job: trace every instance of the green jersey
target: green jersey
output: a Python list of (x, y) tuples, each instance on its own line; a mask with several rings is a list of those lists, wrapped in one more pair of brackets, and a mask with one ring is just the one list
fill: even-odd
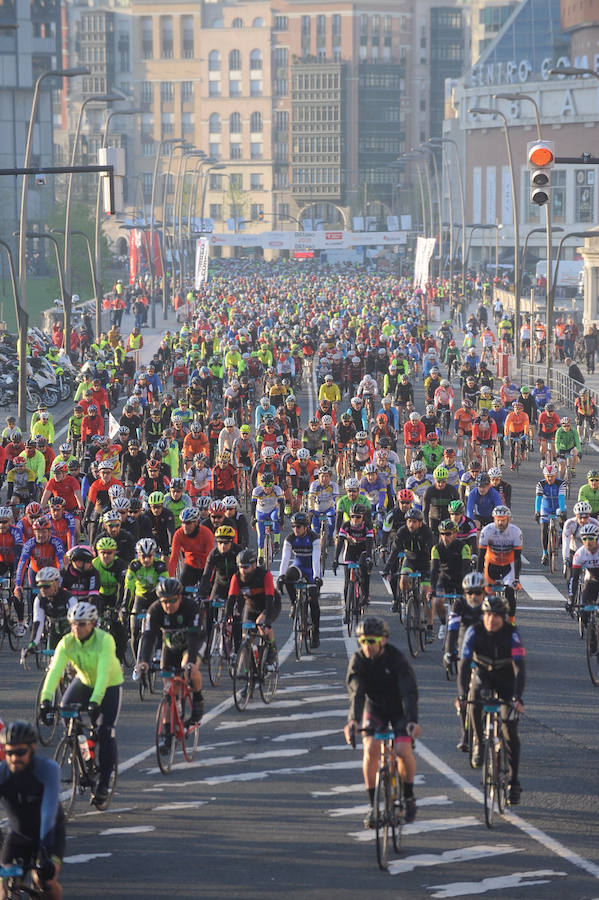
[(580, 440), (577, 428), (570, 427), (569, 432), (560, 426), (555, 435), (555, 451), (557, 455), (564, 453), (569, 453), (572, 449), (576, 448), (579, 453), (581, 449)]
[(349, 515), (351, 507), (356, 503), (359, 503), (365, 507), (368, 513), (371, 513), (372, 509), (372, 505), (370, 499), (361, 490), (357, 499), (352, 499), (346, 494), (341, 497), (337, 500), (336, 509), (337, 513), (341, 512), (343, 515), (343, 522), (345, 523), (349, 521)]
[(151, 596), (155, 591), (157, 585), (160, 578), (168, 577), (168, 572), (167, 567), (162, 560), (155, 559), (152, 565), (148, 567), (143, 566), (141, 562), (136, 559), (130, 563), (125, 576), (125, 589), (132, 598), (144, 597)]
[(580, 487), (578, 495), (578, 502), (585, 501), (589, 502), (592, 508), (591, 516), (596, 517), (599, 512), (599, 490), (593, 490), (588, 483)]
[(68, 662), (74, 665), (77, 676), (84, 685), (93, 689), (89, 702), (101, 703), (108, 687), (120, 685), (123, 681), (121, 666), (116, 655), (115, 641), (109, 633), (95, 627), (89, 639), (82, 642), (72, 634), (67, 634), (59, 641), (54, 654), (51, 666), (44, 682), (40, 701), (51, 701)]

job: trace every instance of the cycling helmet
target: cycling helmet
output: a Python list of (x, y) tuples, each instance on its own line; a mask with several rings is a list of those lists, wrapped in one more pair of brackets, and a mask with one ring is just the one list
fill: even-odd
[(399, 491), (398, 498), (400, 502), (413, 502), (414, 498), (414, 495), (412, 491), (408, 489), (403, 489)]
[(201, 426), (200, 422), (194, 421), (191, 425), (191, 431), (195, 434), (201, 432)]
[(183, 588), (181, 582), (176, 578), (167, 577), (159, 580), (156, 590), (156, 594), (159, 599), (162, 599), (168, 597), (173, 597), (183, 593)]
[(38, 739), (36, 729), (28, 722), (20, 720), (8, 723), (0, 733), (0, 742), (4, 745), (33, 744), (37, 743)]
[(209, 509), (210, 509), (210, 513), (224, 513), (226, 508), (223, 500), (219, 499), (213, 499), (211, 502)]
[(255, 551), (249, 548), (243, 550), (238, 553), (236, 558), (236, 562), (239, 567), (253, 565), (257, 563), (257, 555)]
[(161, 453), (165, 453), (169, 450), (169, 445), (167, 439), (162, 438), (157, 441), (156, 447)]
[(407, 511), (405, 516), (406, 520), (410, 519), (414, 519), (420, 521), (424, 521), (424, 515), (421, 509), (412, 508)]
[(364, 468), (364, 474), (376, 474), (377, 472), (377, 468), (375, 464), (373, 463), (368, 463)]
[(240, 429), (240, 433), (243, 434), (250, 434), (251, 429), (249, 425), (247, 424), (243, 424)]
[(222, 502), (224, 505), (225, 510), (233, 509), (237, 509), (239, 506), (239, 504), (236, 497), (231, 495), (223, 498)]
[(437, 481), (442, 480), (447, 480), (449, 476), (448, 470), (443, 466), (437, 466), (433, 472), (433, 476)]
[(154, 540), (146, 537), (141, 539), (137, 542), (135, 546), (135, 550), (138, 555), (143, 555), (145, 556), (154, 554), (158, 548)]
[(303, 447), (298, 450), (297, 454), (297, 458), (300, 460), (304, 460), (309, 458), (310, 456), (310, 451), (306, 448)]
[(562, 426), (571, 425), (571, 421), (569, 417), (563, 417), (561, 420), (561, 424)]
[[(271, 471), (267, 471), (262, 473), (261, 478), (261, 483), (262, 487), (274, 485), (274, 477)], [(212, 505), (211, 508), (212, 511)]]
[(427, 404), (425, 410), (428, 416), (429, 415), (434, 414), (435, 410), (434, 404)]
[(12, 522), (13, 520), (12, 510), (8, 507), (4, 506), (0, 508), (0, 521), (8, 521)]
[(595, 479), (599, 479), (599, 471), (595, 470), (589, 470), (587, 473), (587, 480)]
[[(328, 427), (328, 426), (332, 425), (332, 417), (329, 415), (324, 415), (321, 420), (321, 424)], [(385, 419), (386, 421), (386, 417), (384, 417)]]
[(490, 478), (487, 473), (483, 472), (477, 478), (477, 486), (483, 486), (490, 485)]
[(424, 462), (420, 460), (414, 460), (410, 466), (410, 472), (413, 474), (420, 472), (426, 471), (426, 466)]
[(511, 518), (512, 514), (510, 508), (506, 505), (501, 504), (493, 508), (492, 513), (493, 517), (507, 517)]
[(506, 604), (503, 598), (499, 595), (495, 594), (484, 598), (482, 605), (482, 609), (483, 613), (493, 613), (499, 615), (505, 619), (507, 612)]
[(108, 490), (108, 494), (111, 501), (116, 500), (117, 498), (125, 496), (125, 491), (123, 486), (119, 484), (115, 484), (110, 486)]
[(526, 395), (530, 393), (532, 389), (528, 386), (526, 385), (521, 387), (520, 392), (521, 394)]
[(41, 506), (38, 502), (34, 501), (27, 505), (25, 509), (25, 513), (30, 520), (33, 517), (38, 517), (42, 514), (42, 510)]
[(163, 493), (159, 491), (154, 491), (149, 495), (148, 500), (148, 504), (151, 506), (156, 506), (163, 505), (165, 498)]
[(410, 421), (415, 422), (420, 421), (421, 415), (417, 412), (415, 411), (410, 414)]
[(543, 467), (543, 473), (546, 477), (550, 476), (557, 475), (557, 470), (556, 466), (552, 464), (549, 464)]
[(376, 616), (370, 615), (363, 618), (363, 620), (356, 626), (356, 635), (358, 638), (365, 635), (368, 636), (381, 636), (388, 637), (390, 632), (387, 624), (383, 618)]
[(365, 431), (361, 431), (356, 433), (356, 440), (358, 441), (363, 440), (367, 440), (368, 435)]
[(47, 515), (42, 515), (36, 519), (32, 522), (32, 526), (33, 530), (40, 530), (51, 527), (51, 522)]
[(178, 490), (183, 491), (185, 484), (183, 479), (178, 477), (174, 477), (171, 481), (169, 486), (171, 490)]
[[(200, 496), (197, 500), (196, 506), (197, 511), (208, 510), (212, 501), (210, 496)], [(183, 514), (181, 514), (181, 519), (183, 522)]]
[(97, 408), (94, 404), (90, 404), (88, 407), (88, 415), (94, 417), (97, 411)]
[(50, 496), (48, 503), (50, 507), (60, 507), (65, 506), (66, 502), (65, 498), (58, 496)]
[(591, 523), (589, 523), (581, 527), (580, 532), (580, 536), (582, 540), (586, 537), (599, 538), (599, 526), (595, 525)]
[(359, 490), (360, 486), (359, 479), (352, 477), (345, 479), (344, 486), (346, 491), (355, 490)]
[(440, 522), (438, 529), (438, 534), (456, 533), (458, 529), (458, 525), (450, 519), (447, 519)]
[(64, 453), (71, 453), (72, 451), (72, 447), (70, 443), (69, 442), (65, 442), (59, 445), (59, 452)]
[(107, 525), (111, 523), (121, 523), (121, 515), (119, 511), (115, 509), (112, 509), (103, 514), (102, 519), (103, 524)]
[(498, 467), (492, 467), (488, 470), (488, 474), (491, 479), (496, 478), (500, 478), (502, 473), (501, 474), (501, 469)]
[[(180, 521), (183, 523), (191, 522), (195, 522), (199, 521), (200, 517), (200, 512), (198, 508), (194, 507), (187, 507), (181, 512), (180, 517)], [(205, 505), (203, 502), (202, 506), (204, 509), (209, 507), (209, 503)], [(210, 498), (199, 498), (199, 500), (206, 501), (206, 500), (210, 501)]]
[(97, 541), (96, 546), (96, 550), (99, 551), (105, 550), (106, 551), (117, 551), (117, 545), (116, 541), (112, 538), (108, 537), (102, 537)]
[(127, 426), (123, 425), (124, 426), (120, 426), (118, 430), (118, 434), (123, 437), (128, 437), (130, 433), (130, 429)]
[(294, 514), (291, 518), (291, 526), (304, 526), (308, 527), (309, 523), (308, 517), (305, 513), (300, 511)]
[(114, 470), (114, 464), (112, 460), (102, 460), (98, 466), (99, 471), (106, 470)]
[(266, 446), (261, 450), (261, 455), (263, 459), (270, 459), (274, 458), (275, 454), (275, 450), (270, 446)]
[(458, 514), (463, 513), (465, 508), (464, 504), (462, 500), (457, 499), (449, 502), (448, 507), (448, 513)]
[(235, 422), (233, 418), (229, 417), (228, 417), (224, 419), (224, 426), (227, 427), (233, 427), (235, 426)]
[(544, 408), (544, 410), (548, 413), (553, 413), (555, 408), (553, 403), (547, 403)]
[(66, 462), (62, 461), (58, 462), (54, 465), (54, 474), (59, 473), (64, 473), (68, 471), (68, 467)]
[[(592, 515), (592, 508), (591, 504), (587, 501), (582, 500), (576, 503), (573, 508), (574, 515)], [(3, 511), (4, 510), (0, 509), (0, 520), (3, 516)]]
[(222, 525), (217, 528), (215, 532), (215, 540), (224, 539), (233, 541), (236, 535), (235, 529), (233, 527), (226, 525)]
[(486, 582), (484, 575), (478, 572), (471, 572), (465, 575), (462, 581), (462, 590), (465, 592), (471, 590), (484, 590)]
[(43, 584), (55, 583), (56, 582), (62, 582), (60, 571), (56, 568), (47, 566), (39, 570), (36, 574), (36, 584), (39, 586)]
[(350, 516), (354, 515), (355, 516), (362, 516), (362, 517), (366, 515), (366, 508), (363, 504), (359, 503), (354, 503), (350, 509)]
[(469, 462), (468, 467), (469, 470), (479, 471), (482, 469), (482, 465), (480, 461), (476, 459), (474, 459)]
[(67, 613), (67, 618), (70, 623), (91, 623), (95, 624), (98, 620), (98, 611), (95, 605), (86, 601), (78, 601), (75, 605), (70, 608)]
[(112, 506), (113, 510), (119, 513), (128, 512), (131, 508), (131, 502), (128, 497), (117, 497), (113, 502)]

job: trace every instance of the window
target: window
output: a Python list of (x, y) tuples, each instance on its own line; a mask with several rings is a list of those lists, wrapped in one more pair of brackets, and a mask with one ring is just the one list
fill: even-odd
[(183, 58), (188, 59), (192, 59), (194, 56), (194, 24), (193, 17), (189, 15), (181, 16), (182, 30), (182, 50)]
[(210, 142), (209, 145), (209, 154), (211, 159), (219, 159), (221, 156), (221, 150), (220, 143)]
[(288, 69), (288, 48), (276, 47), (274, 50), (274, 55), (273, 59), (275, 68), (281, 68)]
[(288, 111), (275, 111), (275, 131), (283, 131), (287, 132), (289, 128), (289, 115)]
[(118, 40), (119, 66), (119, 71), (122, 73), (129, 72), (130, 68), (130, 46), (129, 35), (126, 33), (120, 33)]
[(325, 15), (316, 15), (316, 30), (317, 38), (323, 40), (326, 36), (326, 20)]
[(152, 18), (148, 16), (143, 16), (141, 19), (142, 45), (142, 55), (144, 59), (153, 59), (153, 31)]
[(332, 32), (333, 38), (339, 39), (341, 35), (341, 15), (335, 13), (332, 17)]
[(154, 157), (155, 153), (155, 145), (154, 141), (142, 140), (142, 156), (149, 158)]
[(149, 113), (143, 113), (141, 117), (141, 126), (142, 134), (150, 136), (153, 134), (154, 128), (154, 118), (153, 114)]
[(230, 186), (231, 190), (243, 190), (243, 175), (240, 173), (235, 173), (230, 175), (229, 179), (230, 181)]
[(250, 96), (254, 97), (258, 96), (262, 96), (262, 78), (251, 78), (250, 81)]
[(162, 16), (160, 21), (161, 27), (161, 59), (173, 59), (173, 21), (171, 16)]
[(236, 112), (231, 114), (229, 121), (229, 130), (231, 134), (236, 133), (241, 133), (242, 128), (241, 125), (241, 118), (240, 113)]
[(254, 160), (257, 159), (261, 159), (263, 155), (263, 147), (262, 142), (251, 142), (250, 147), (250, 158)]
[(274, 94), (279, 97), (287, 96), (289, 88), (287, 79), (275, 79), (273, 84)]
[(162, 113), (161, 119), (162, 131), (162, 137), (164, 138), (169, 136), (174, 133), (174, 113)]
[(253, 21), (252, 23), (252, 27), (263, 27), (265, 26), (265, 22), (264, 18), (260, 17), (256, 17)]
[(593, 222), (594, 198), (594, 171), (588, 170), (575, 170), (575, 222), (588, 223)]
[(256, 221), (264, 217), (264, 205), (261, 203), (252, 203), (250, 209), (250, 213), (252, 221)]
[(161, 82), (161, 100), (164, 102), (172, 102), (174, 98), (174, 83), (169, 81), (170, 82)]
[(183, 112), (182, 115), (182, 127), (183, 133), (187, 134), (195, 130), (195, 118), (194, 113), (190, 112)]
[(144, 199), (149, 200), (151, 199), (152, 192), (153, 174), (152, 172), (143, 172), (142, 175), (142, 184)]
[(230, 203), (230, 218), (237, 219), (244, 219), (243, 208), (243, 203)]
[(230, 160), (240, 160), (242, 157), (241, 143), (234, 142), (236, 143), (230, 142)]
[(278, 162), (287, 162), (289, 157), (289, 146), (288, 141), (280, 141), (275, 144), (275, 160)]
[(221, 62), (220, 53), (218, 50), (212, 50), (209, 54), (208, 61), (209, 59), (209, 71), (220, 71), (221, 66)]
[(310, 15), (302, 15), (301, 22), (301, 32), (302, 36), (306, 37), (310, 37), (311, 29)]
[(212, 134), (216, 134), (221, 132), (221, 124), (220, 115), (217, 113), (212, 113), (209, 118), (209, 132)]
[(232, 23), (232, 27), (235, 28), (243, 28), (243, 21), (241, 18), (237, 17), (233, 19)]
[(232, 50), (229, 54), (229, 71), (237, 71), (241, 70), (241, 55), (239, 50)]
[(241, 96), (241, 81), (236, 79), (231, 79), (229, 83), (229, 97), (237, 97)]
[(209, 97), (215, 97), (220, 96), (221, 92), (221, 88), (220, 81), (211, 80), (209, 83)]
[(275, 171), (274, 179), (274, 185), (275, 189), (287, 189), (289, 185), (288, 171), (284, 169)]
[(261, 50), (255, 49), (250, 52), (250, 70), (254, 71), (258, 70), (262, 70), (262, 55)]
[(209, 206), (209, 216), (212, 220), (217, 221), (221, 221), (223, 214), (223, 209), (222, 204), (212, 204), (212, 202)]
[(193, 100), (193, 82), (189, 81), (181, 82), (181, 98), (182, 102), (188, 102)]
[(554, 169), (551, 173), (551, 181), (552, 215), (554, 224), (566, 222), (566, 170), (561, 170), (557, 171)]
[(223, 184), (224, 176), (220, 174), (216, 173), (209, 173), (209, 189), (212, 191), (221, 191), (223, 188)]
[(278, 203), (278, 216), (283, 219), (289, 219), (289, 203)]
[(264, 189), (261, 173), (250, 173), (250, 189), (253, 190), (260, 190), (260, 191)]
[(250, 117), (250, 133), (261, 133), (263, 129), (262, 114), (259, 112), (253, 112)]
[(144, 104), (151, 104), (153, 101), (153, 83), (144, 81), (141, 85), (141, 102)]
[(274, 19), (274, 31), (287, 31), (289, 26), (288, 25), (288, 16), (276, 15)]

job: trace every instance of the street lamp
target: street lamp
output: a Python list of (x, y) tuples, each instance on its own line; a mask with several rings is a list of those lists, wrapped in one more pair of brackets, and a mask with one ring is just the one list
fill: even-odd
[(400, 162), (409, 161), (416, 162), (416, 169), (418, 180), (421, 208), (422, 233), (425, 237), (427, 230), (426, 213), (426, 209), (424, 195), (424, 186), (419, 164), (420, 160), (418, 156), (407, 153), (398, 159)]
[(579, 67), (559, 67), (555, 68), (548, 69), (548, 75), (567, 76), (591, 76), (599, 79), (599, 74), (594, 69)]
[[(466, 241), (465, 204), (463, 183), (459, 150), (457, 142), (449, 138), (440, 138), (436, 139), (430, 139), (430, 142), (434, 144), (438, 143), (440, 144), (449, 143), (454, 147), (457, 162), (458, 184), (460, 200), (462, 223), (461, 241), (462, 247), (461, 251), (462, 279), (462, 291), (465, 297), (465, 288), (466, 254), (465, 249)], [(450, 182), (448, 174), (448, 182)]]
[(435, 150), (429, 146), (424, 144), (419, 148), (431, 154), (437, 197), (437, 205), (439, 236), (439, 264), (438, 273), (441, 280), (443, 276), (443, 238), (442, 215), (442, 203), (438, 169)]
[[(515, 301), (515, 332), (519, 334), (521, 312), (520, 307), (519, 285), (520, 277), (519, 254), (519, 222), (516, 183), (507, 119), (503, 113), (496, 109), (484, 107), (472, 107), (467, 112), (476, 115), (485, 115), (498, 116), (502, 119), (507, 151), (510, 174), (513, 212), (514, 242), (514, 279)], [(516, 366), (520, 369), (521, 361), (520, 342), (516, 339)]]
[[(162, 155), (164, 146), (171, 146), (183, 142), (184, 138), (173, 138), (160, 141), (155, 159), (153, 174), (150, 210), (150, 261), (149, 259), (151, 282), (151, 325), (153, 329), (156, 324), (156, 317), (154, 291), (155, 291), (155, 281), (153, 260), (154, 240), (154, 222), (155, 210), (156, 188), (158, 173), (158, 169)], [(162, 241), (159, 240), (160, 254), (163, 284), (163, 308), (165, 312), (164, 318), (166, 318), (166, 276), (162, 246)], [(164, 231), (164, 208), (163, 210), (163, 233)]]
[[(96, 321), (101, 313), (100, 307), (99, 292), (97, 287), (91, 243), (87, 234), (81, 230), (71, 230), (70, 235), (80, 236), (84, 238), (86, 244), (91, 275), (92, 287), (94, 291), (96, 315)], [(65, 242), (68, 233), (63, 229), (55, 229), (51, 229), (53, 234), (65, 235)], [(98, 340), (101, 329), (96, 331), (96, 340)], [(67, 289), (66, 293), (69, 295), (69, 307), (71, 304), (71, 296)], [(66, 288), (66, 277), (65, 279), (65, 290)]]
[[(532, 234), (539, 233), (545, 233), (546, 231), (545, 227), (535, 227), (527, 232), (524, 241), (522, 255), (522, 264), (520, 270), (520, 288), (521, 290), (525, 266), (526, 266), (526, 257), (529, 238)], [(552, 226), (551, 231), (554, 233), (561, 233), (564, 229), (560, 226)], [(530, 345), (531, 362), (532, 364), (532, 341)], [(531, 305), (531, 314), (534, 312)]]
[[(49, 240), (53, 245), (55, 253), (58, 275), (61, 299), (63, 306), (63, 317), (64, 347), (65, 351), (69, 356), (70, 346), (70, 332), (66, 333), (67, 309), (67, 303), (70, 307), (71, 300), (65, 291), (65, 286), (62, 267), (60, 257), (58, 242), (54, 236), (47, 232), (28, 231), (25, 236), (29, 239), (42, 239)], [(69, 341), (69, 346), (66, 345)]]

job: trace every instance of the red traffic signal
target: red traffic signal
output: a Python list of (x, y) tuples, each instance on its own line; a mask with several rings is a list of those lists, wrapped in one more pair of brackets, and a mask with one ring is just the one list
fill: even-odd
[(554, 142), (548, 141), (535, 141), (527, 144), (528, 169), (550, 168), (554, 166), (555, 158)]

